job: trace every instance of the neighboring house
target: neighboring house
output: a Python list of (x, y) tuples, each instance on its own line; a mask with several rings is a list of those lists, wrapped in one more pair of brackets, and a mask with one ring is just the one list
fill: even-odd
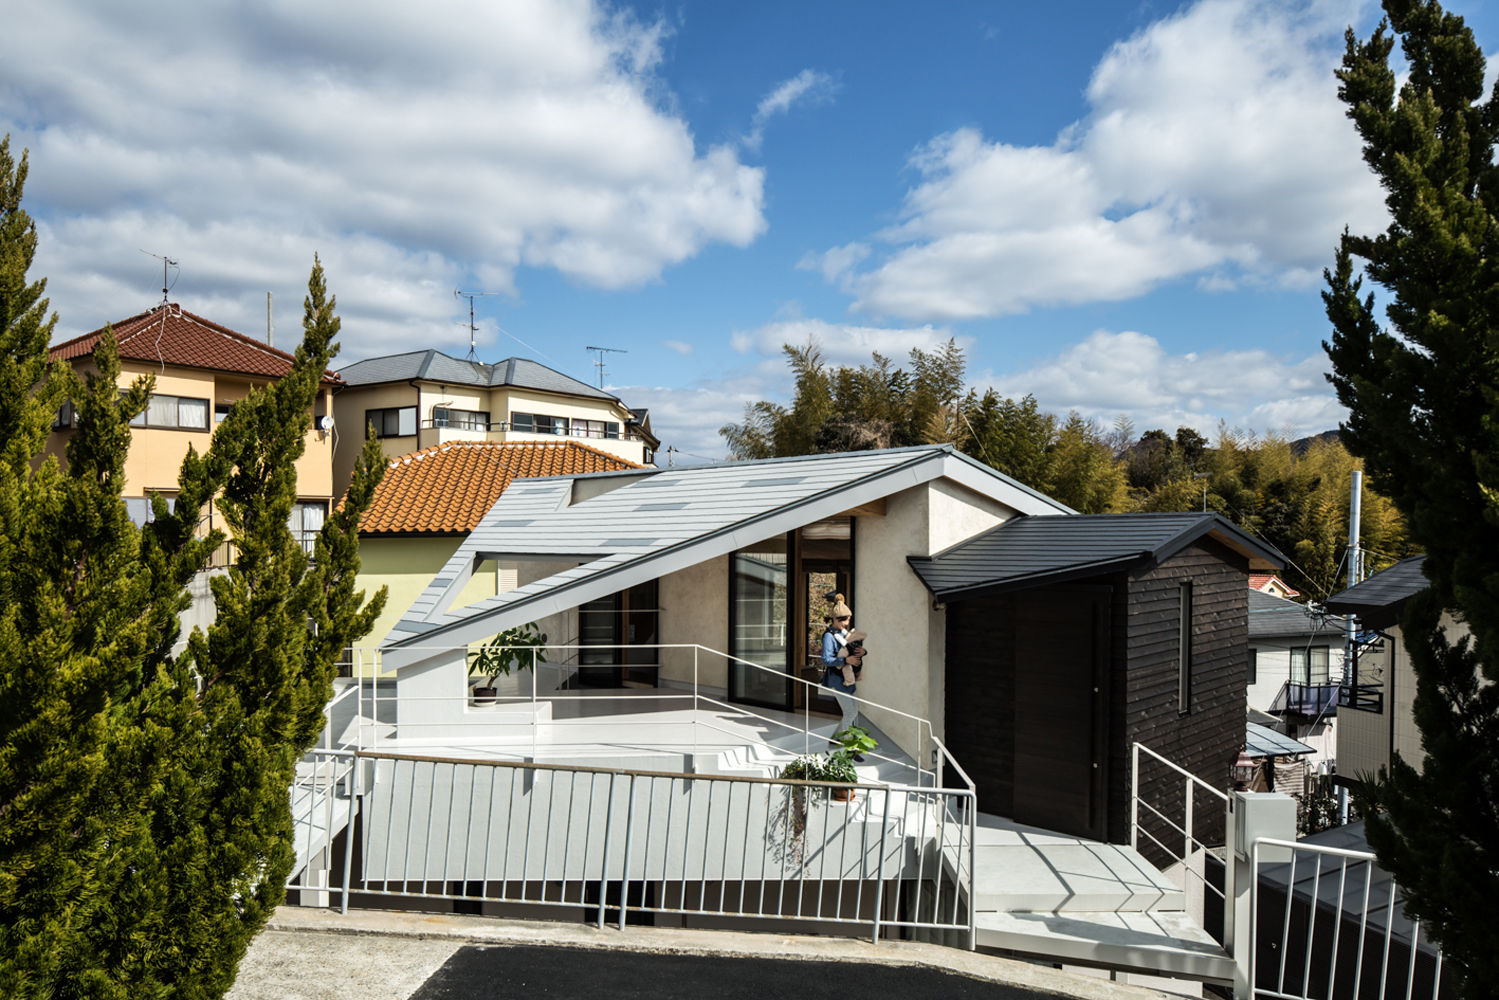
[[(1336, 724), (1340, 686), (1344, 675), (1345, 621), (1340, 617), (1315, 613), (1306, 606), (1259, 590), (1249, 591), (1248, 636), (1249, 684), (1247, 696), (1248, 707), (1278, 717), (1278, 730), (1316, 750), (1295, 763), (1297, 772), (1328, 773), (1336, 763)], [(1281, 770), (1285, 781), (1273, 790), (1300, 796), (1302, 790), (1291, 771)]]
[[(132, 438), (125, 466), (124, 498), (132, 519), (143, 524), (149, 517), (149, 494), (160, 493), (169, 499), (176, 494), (181, 463), (190, 445), (201, 454), (207, 451), (213, 429), (254, 388), (264, 386), (288, 374), (294, 361), (292, 355), (190, 312), (171, 302), (112, 324), (121, 362), (120, 386), (124, 389), (140, 375), (154, 375), (155, 387), (146, 411), (131, 422)], [(333, 437), (328, 420), (339, 378), (328, 371), (314, 407), (312, 428), (307, 432), (305, 453), (296, 461), (298, 499), (291, 528), (309, 550), (333, 500)], [(103, 329), (52, 346), (50, 356), (53, 361), (67, 361), (79, 372), (96, 371), (93, 359)], [(66, 462), (66, 448), (74, 426), (71, 406), (62, 407), (46, 451)], [(216, 510), (212, 503), (204, 514), (209, 527), (216, 524)]]
[[(1415, 677), (1398, 623), (1407, 600), (1430, 585), (1422, 570), (1425, 555), (1408, 558), (1327, 599), (1328, 609), (1355, 617), (1360, 630), (1358, 651), (1349, 669), (1339, 716), (1338, 763), (1340, 783), (1352, 784), (1388, 765), (1396, 752), (1410, 765), (1420, 771), (1424, 757), (1413, 713)], [(1450, 641), (1467, 634), (1466, 625), (1445, 613), (1441, 623)]]
[(354, 361), (339, 372), (346, 385), (334, 399), (334, 412), (342, 438), (353, 443), (339, 449), (334, 459), (335, 483), (341, 491), (346, 488), (366, 425), (372, 426), (390, 458), (451, 441), (486, 441), (500, 443), (552, 440), (561, 437), (582, 439), (600, 450), (640, 465), (653, 464), (659, 441), (652, 435), (647, 411), (629, 409), (613, 395), (530, 360), (512, 357), (492, 364), (456, 359), (434, 349)]
[[(392, 459), (361, 522), (359, 586), (371, 594), (382, 585), (390, 589), (386, 608), (370, 634), (376, 638), (385, 635), (514, 480), (545, 476), (574, 475), (631, 469), (638, 466), (577, 440), (506, 443), (452, 441)], [(504, 571), (488, 563), (475, 572), (462, 598), (467, 602), (516, 587), (515, 570)]]
[(1278, 553), (1217, 514), (1157, 513), (1014, 519), (930, 558), (911, 556), (907, 561), (945, 607), (945, 657), (932, 659), (932, 672), (945, 669), (945, 740), (975, 779), (982, 808), (1044, 828), (1119, 842), (1128, 833), (1131, 747), (1139, 741), (1220, 788), (1226, 787), (1244, 738), (1245, 578), (1251, 569), (1277, 568), (1283, 561)]
[(1290, 599), (1299, 596), (1299, 592), (1287, 585), (1278, 575), (1267, 573), (1251, 573), (1249, 579), (1249, 588), (1259, 591), (1284, 599)]

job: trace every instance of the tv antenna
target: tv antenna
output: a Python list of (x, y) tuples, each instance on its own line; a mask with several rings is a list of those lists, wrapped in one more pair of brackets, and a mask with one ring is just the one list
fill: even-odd
[(177, 268), (180, 276), (179, 262), (175, 259), (143, 249), (139, 251), (162, 261), (163, 270), (163, 282), (162, 286), (163, 300), (163, 306), (167, 303), (169, 290), (175, 284), (175, 280), (168, 284), (168, 267)]
[(629, 353), (624, 349), (618, 349), (594, 346), (588, 346), (584, 349), (598, 353), (598, 359), (592, 364), (598, 369), (599, 377), (599, 388), (603, 390), (606, 372), (605, 367), (605, 353)]
[(475, 297), (491, 296), (501, 294), (497, 292), (481, 291), (467, 292), (455, 289), (454, 293), (455, 297), (467, 298), (469, 306), (469, 318), (468, 327), (470, 335), (470, 349), (468, 353), (467, 360), (471, 362), (478, 362), (475, 343), (476, 328), (474, 312), (474, 301)]

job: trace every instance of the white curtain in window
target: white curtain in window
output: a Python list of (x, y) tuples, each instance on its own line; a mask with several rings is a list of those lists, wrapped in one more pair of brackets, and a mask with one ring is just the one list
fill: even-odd
[(410, 436), (417, 434), (416, 417), (416, 407), (408, 407), (398, 410), (398, 429), (397, 433), (401, 436)]
[(177, 426), (187, 428), (206, 429), (208, 425), (207, 408), (207, 401), (203, 399), (182, 398), (178, 400), (177, 415)]
[(178, 398), (174, 396), (154, 395), (150, 397), (147, 412), (148, 425), (155, 427), (174, 427), (178, 425)]

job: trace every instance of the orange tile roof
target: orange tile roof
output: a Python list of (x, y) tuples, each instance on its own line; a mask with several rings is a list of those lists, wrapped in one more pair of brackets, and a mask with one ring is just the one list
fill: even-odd
[(1249, 588), (1256, 590), (1265, 591), (1267, 586), (1273, 581), (1277, 586), (1291, 596), (1299, 596), (1299, 592), (1291, 588), (1275, 574), (1257, 573), (1250, 573), (1248, 580)]
[[(175, 304), (165, 304), (113, 324), (121, 359), (273, 378), (284, 377), (291, 370), (293, 355), (185, 310)], [(93, 354), (103, 332), (102, 328), (50, 348), (50, 356), (53, 361), (72, 360)], [(340, 384), (339, 376), (328, 370), (323, 380), (324, 384)]]
[(643, 467), (575, 440), (556, 442), (499, 443), (454, 440), (392, 460), (361, 523), (361, 534), (464, 534), (473, 529), (514, 479), (635, 469)]

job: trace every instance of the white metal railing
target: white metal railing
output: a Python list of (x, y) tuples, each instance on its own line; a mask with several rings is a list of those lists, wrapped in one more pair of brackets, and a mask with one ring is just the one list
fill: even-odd
[[(814, 722), (825, 726), (827, 721), (811, 712), (815, 698), (830, 694), (816, 682), (697, 644), (587, 645), (570, 643), (510, 647), (531, 658), (531, 665), (514, 668), (508, 680), (516, 693), (498, 694), (481, 705), (473, 704), (470, 687), (434, 695), (399, 694), (390, 684), (398, 672), (384, 667), (381, 648), (354, 647), (352, 655), (357, 722), (353, 740), (343, 746), (363, 750), (400, 749), (381, 735), (387, 726), (394, 726), (399, 738), (399, 705), (449, 706), (453, 719), (485, 724), (493, 731), (510, 730), (505, 736), (463, 735), (465, 744), (496, 749), (530, 739), (516, 751), (534, 760), (541, 747), (535, 717), (507, 719), (498, 709), (509, 706), (570, 705), (618, 698), (618, 689), (601, 688), (594, 694), (575, 687), (579, 670), (604, 670), (643, 665), (624, 663), (577, 663), (579, 653), (654, 652), (657, 665), (664, 651), (691, 653), (691, 674), (666, 681), (681, 688), (632, 689), (629, 700), (662, 709), (693, 709), (689, 722), (692, 754), (704, 734), (717, 734), (788, 759), (796, 754), (784, 747), (713, 722), (703, 710), (711, 709), (757, 723), (769, 732), (800, 739), (802, 755), (825, 749), (827, 736), (813, 732)], [(705, 661), (738, 666), (802, 688), (799, 724), (714, 696), (702, 677)], [(916, 785), (943, 785), (945, 769), (955, 763), (925, 718), (849, 694), (859, 708), (879, 713), (887, 729), (891, 718), (910, 728), (912, 758), (908, 760), (888, 753), (871, 752), (866, 755), (879, 764), (906, 774), (906, 782)], [(553, 737), (570, 729), (581, 732), (599, 724), (598, 716), (560, 717), (553, 713), (546, 724)], [(610, 718), (609, 725), (659, 733), (663, 723), (658, 719), (630, 719)], [(404, 647), (403, 652), (467, 654), (465, 647)], [(973, 789), (972, 782), (957, 768), (965, 787)], [(542, 673), (553, 674), (544, 683)]]
[[(1210, 890), (1221, 904), (1225, 899), (1225, 891), (1207, 878), (1206, 862), (1210, 849), (1221, 845), (1206, 842), (1198, 835), (1199, 827), (1198, 796), (1206, 796), (1214, 812), (1211, 818), (1221, 831), (1229, 795), (1136, 741), (1132, 746), (1130, 834), (1130, 846), (1139, 852), (1142, 836), (1166, 857), (1178, 863), (1183, 875), (1183, 890), (1189, 874), (1202, 884), (1205, 899)], [(1147, 801), (1141, 790), (1142, 754), (1146, 765), (1167, 770), (1164, 789), (1180, 788), (1180, 813), (1168, 813), (1169, 803)], [(1203, 870), (1199, 871), (1193, 866), (1194, 858), (1203, 860)], [(1141, 808), (1147, 812), (1146, 823), (1141, 822)], [(1161, 832), (1161, 837), (1151, 831), (1151, 825)], [(1178, 787), (1173, 779), (1181, 781)]]
[(335, 892), (345, 912), (352, 897), (437, 899), (571, 907), (624, 928), (628, 911), (867, 926), (875, 942), (892, 928), (966, 933), (969, 948), (974, 944), (973, 882), (976, 805), (973, 789), (863, 783), (853, 786), (741, 776), (701, 775), (373, 753), (317, 750), (293, 794), (300, 863), (287, 885), (315, 905), (330, 905)]
[[(1378, 870), (1372, 853), (1260, 837), (1251, 845), (1252, 880), (1250, 973), (1255, 995), (1286, 1000), (1325, 1000), (1337, 996), (1405, 997), (1440, 996), (1443, 955), (1429, 940), (1423, 948), (1420, 921), (1407, 921), (1398, 903), (1398, 885)], [(1265, 905), (1261, 896), (1284, 879), (1284, 905)], [(1273, 852), (1279, 857), (1268, 860), (1262, 855)], [(1267, 969), (1260, 959), (1272, 956)], [(1262, 932), (1269, 933), (1268, 946), (1262, 939)]]

